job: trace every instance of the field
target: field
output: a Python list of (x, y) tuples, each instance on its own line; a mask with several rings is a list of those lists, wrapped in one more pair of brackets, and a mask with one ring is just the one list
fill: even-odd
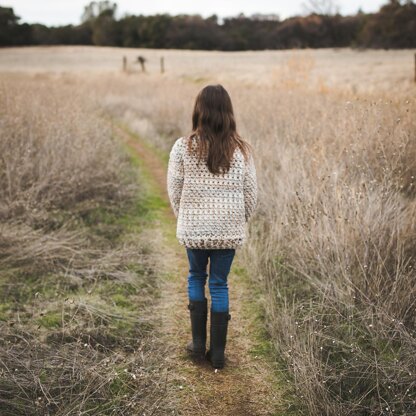
[[(145, 414), (316, 415), (416, 415), (416, 300), (415, 279), (416, 257), (416, 84), (414, 80), (414, 51), (299, 50), (231, 53), (217, 52), (74, 47), (0, 49), (0, 283), (2, 287), (0, 303), (0, 403), (6, 415), (27, 414)], [(235, 293), (230, 307), (237, 311), (229, 346), (230, 366), (219, 376), (189, 364), (177, 345), (189, 335), (186, 311), (184, 255), (174, 240), (175, 223), (166, 201), (164, 175), (167, 155), (175, 139), (189, 132), (193, 101), (199, 89), (210, 83), (222, 83), (233, 99), (239, 133), (254, 146), (259, 186), (259, 206), (249, 226), (249, 241), (240, 252), (230, 288)], [(139, 54), (147, 59), (145, 74), (133, 62)], [(123, 55), (129, 58), (128, 73), (121, 72)], [(165, 58), (165, 74), (159, 73), (160, 56)], [(32, 342), (38, 346), (35, 354), (28, 348)], [(171, 253), (160, 258), (161, 250)]]
[(237, 52), (156, 50), (122, 49), (102, 47), (94, 50), (88, 47), (52, 47), (10, 48), (1, 51), (0, 71), (11, 72), (39, 73), (50, 72), (57, 74), (69, 73), (96, 74), (113, 73), (122, 67), (122, 56), (127, 56), (131, 70), (139, 71), (139, 66), (133, 62), (142, 54), (147, 60), (146, 64), (149, 74), (157, 74), (160, 70), (160, 58), (165, 57), (166, 74), (164, 78), (175, 79), (200, 78), (209, 79), (214, 77), (216, 81), (225, 83), (233, 80), (253, 85), (267, 85), (309, 88), (322, 90), (326, 89), (359, 92), (389, 92), (393, 86), (395, 95), (406, 91), (411, 94), (413, 87), (414, 60), (412, 51), (407, 50), (389, 51), (370, 50), (366, 51), (341, 49), (268, 51), (262, 52)]

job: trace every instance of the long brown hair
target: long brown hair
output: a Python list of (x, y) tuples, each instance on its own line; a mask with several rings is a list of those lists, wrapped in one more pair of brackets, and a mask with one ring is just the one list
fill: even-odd
[[(198, 163), (203, 159), (207, 164), (209, 171), (214, 174), (226, 172), (229, 170), (235, 149), (238, 147), (247, 161), (251, 148), (251, 146), (241, 138), (236, 129), (236, 124), (231, 99), (228, 93), (222, 85), (209, 85), (203, 88), (196, 97), (192, 118), (192, 132), (189, 136), (188, 148), (190, 152), (198, 153)], [(192, 145), (195, 137), (196, 147)]]

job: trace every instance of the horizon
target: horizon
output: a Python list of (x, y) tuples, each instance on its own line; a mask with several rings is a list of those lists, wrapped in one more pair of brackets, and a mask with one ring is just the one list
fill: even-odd
[[(191, 15), (198, 14), (205, 18), (215, 14), (220, 19), (237, 16), (241, 13), (249, 17), (254, 14), (267, 15), (278, 15), (282, 20), (294, 16), (304, 15), (306, 11), (305, 5), (309, 1), (299, 0), (290, 3), (282, 0), (261, 0), (254, 2), (247, 0), (225, 2), (220, 0), (212, 0), (208, 2), (200, 2), (196, 4), (189, 0), (182, 0), (171, 2), (164, 0), (155, 1), (151, 4), (145, 4), (138, 6), (137, 1), (131, 0), (112, 1), (117, 4), (117, 19), (127, 14), (134, 15), (152, 15), (166, 13), (172, 15), (184, 14)], [(82, 0), (40, 0), (35, 3), (30, 0), (9, 0), (0, 6), (13, 8), (16, 15), (20, 17), (20, 23), (38, 23), (50, 26), (76, 25), (81, 23), (81, 16), (85, 6), (90, 2)], [(360, 10), (367, 13), (378, 11), (382, 5), (386, 4), (388, 0), (341, 0), (334, 2), (339, 8), (339, 12), (343, 15), (355, 14)]]

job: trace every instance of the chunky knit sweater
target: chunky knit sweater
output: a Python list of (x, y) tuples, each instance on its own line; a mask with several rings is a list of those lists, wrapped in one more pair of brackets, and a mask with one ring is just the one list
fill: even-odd
[(187, 149), (187, 142), (184, 136), (175, 141), (170, 153), (168, 166), (167, 185), (170, 203), (177, 220), (176, 236), (180, 244), (190, 248), (202, 248), (215, 249), (236, 248), (244, 244), (246, 237), (245, 225), (252, 215), (257, 203), (257, 188), (256, 171), (252, 153), (246, 162), (240, 149), (236, 148), (228, 172), (217, 174), (210, 173), (207, 164), (202, 160), (197, 166), (197, 156), (189, 153)]

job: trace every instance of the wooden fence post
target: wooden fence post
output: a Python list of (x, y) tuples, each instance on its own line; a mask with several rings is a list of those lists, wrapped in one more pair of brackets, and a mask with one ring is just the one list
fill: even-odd
[(165, 71), (164, 62), (164, 57), (161, 57), (160, 60), (160, 68), (162, 75)]
[(122, 64), (123, 72), (127, 72), (127, 57), (125, 56), (123, 56), (123, 61), (122, 59), (123, 65)]

